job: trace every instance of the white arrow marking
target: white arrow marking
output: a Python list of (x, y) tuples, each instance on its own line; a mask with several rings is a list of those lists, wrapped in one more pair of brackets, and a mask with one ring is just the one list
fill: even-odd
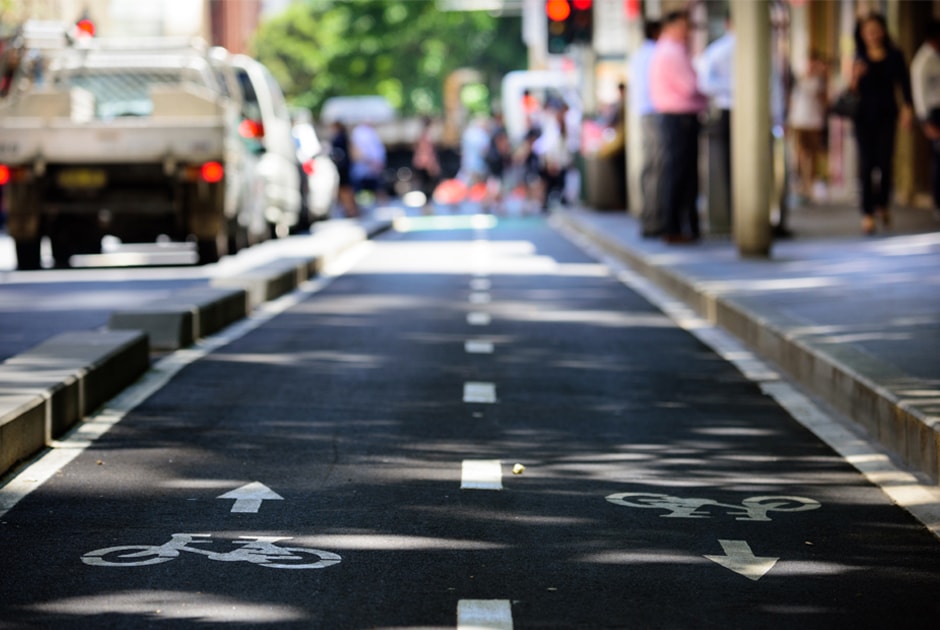
[(230, 511), (234, 513), (256, 513), (260, 510), (261, 505), (264, 500), (283, 500), (283, 497), (274, 492), (264, 485), (259, 482), (253, 482), (219, 496), (218, 499), (234, 499), (235, 501)]
[(510, 600), (458, 600), (457, 630), (513, 630), (513, 620)]
[(761, 557), (756, 557), (746, 541), (732, 540), (718, 540), (726, 555), (722, 556), (706, 555), (704, 557), (754, 581), (758, 580), (773, 568), (779, 558)]

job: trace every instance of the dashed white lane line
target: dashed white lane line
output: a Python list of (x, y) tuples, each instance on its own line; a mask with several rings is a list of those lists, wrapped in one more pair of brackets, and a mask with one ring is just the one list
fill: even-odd
[(496, 403), (496, 389), (495, 384), (486, 382), (468, 382), (464, 384), (463, 401), (469, 403)]
[(490, 324), (492, 320), (491, 316), (487, 313), (481, 312), (472, 312), (467, 315), (467, 323), (474, 326), (486, 326)]
[(492, 354), (494, 351), (494, 345), (492, 342), (480, 340), (467, 340), (465, 343), (465, 351), (469, 354)]
[(491, 301), (491, 295), (487, 292), (474, 292), (469, 295), (469, 302), (472, 304), (489, 304)]
[(502, 465), (500, 460), (463, 460), (460, 489), (489, 490), (502, 490)]
[(510, 600), (460, 600), (458, 604), (457, 619), (457, 630), (513, 630), (513, 622)]
[(491, 282), (488, 278), (479, 277), (477, 278), (473, 278), (470, 283), (470, 288), (475, 291), (489, 291), (491, 288)]

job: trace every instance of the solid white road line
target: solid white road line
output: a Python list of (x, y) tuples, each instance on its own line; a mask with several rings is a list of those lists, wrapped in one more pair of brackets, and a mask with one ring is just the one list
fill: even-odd
[(487, 404), (496, 402), (496, 391), (495, 384), (483, 382), (466, 382), (464, 386), (463, 401), (467, 403), (485, 403)]
[(465, 351), (469, 354), (492, 354), (494, 351), (494, 345), (492, 342), (479, 340), (467, 340), (465, 343)]
[(512, 630), (513, 626), (511, 604), (510, 600), (459, 600), (457, 615), (457, 630)]
[(492, 320), (491, 316), (487, 313), (481, 312), (472, 312), (467, 314), (467, 320), (468, 324), (476, 326), (486, 326), (490, 324)]
[(492, 490), (503, 490), (501, 460), (462, 460), (461, 489)]

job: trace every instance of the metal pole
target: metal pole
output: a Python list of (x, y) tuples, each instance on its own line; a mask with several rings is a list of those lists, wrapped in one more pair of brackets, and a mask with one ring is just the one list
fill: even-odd
[(770, 8), (768, 0), (731, 0), (731, 8), (736, 38), (734, 81), (735, 86), (731, 125), (732, 165), (733, 233), (740, 255), (750, 257), (769, 257), (772, 241), (770, 213), (773, 184), (772, 171), (770, 96)]

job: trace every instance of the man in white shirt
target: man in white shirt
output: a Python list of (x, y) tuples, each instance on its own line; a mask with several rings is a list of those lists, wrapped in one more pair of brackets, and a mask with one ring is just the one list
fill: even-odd
[(940, 217), (940, 21), (933, 20), (928, 27), (927, 38), (913, 58), (910, 69), (912, 94), (915, 114), (926, 136), (931, 142), (932, 149), (931, 158), (931, 183), (935, 211)]
[(386, 149), (376, 130), (371, 124), (363, 123), (355, 127), (351, 133), (350, 140), (352, 157), (351, 176), (353, 185), (357, 192), (364, 190), (370, 191), (381, 197), (383, 191), (383, 178), (386, 161)]

